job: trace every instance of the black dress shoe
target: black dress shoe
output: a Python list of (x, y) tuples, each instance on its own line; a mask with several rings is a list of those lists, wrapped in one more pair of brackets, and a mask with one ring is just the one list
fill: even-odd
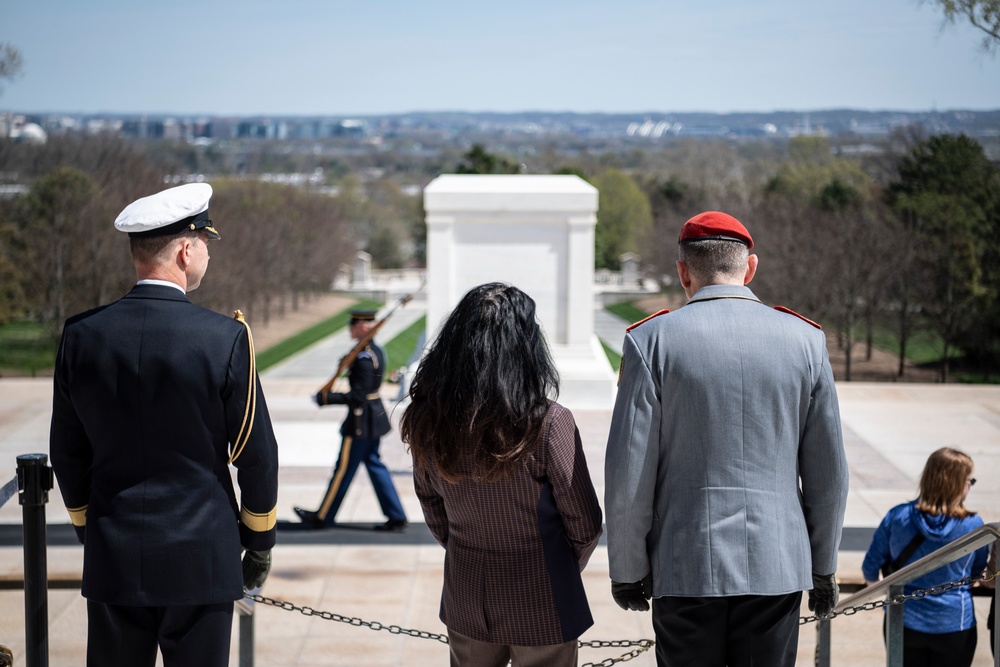
[(297, 506), (293, 507), (294, 513), (299, 517), (303, 524), (312, 529), (319, 529), (324, 527), (324, 524), (318, 519), (317, 512), (308, 510)]
[(373, 530), (384, 532), (403, 532), (407, 525), (407, 520), (395, 520), (391, 519), (382, 524), (378, 524), (373, 527)]

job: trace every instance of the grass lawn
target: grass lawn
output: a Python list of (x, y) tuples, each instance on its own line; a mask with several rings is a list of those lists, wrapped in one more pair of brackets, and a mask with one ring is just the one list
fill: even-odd
[[(631, 323), (637, 322), (645, 318), (650, 314), (636, 307), (633, 302), (619, 302), (605, 306), (605, 310)], [(617, 373), (621, 364), (621, 355), (619, 354), (602, 340), (601, 345), (613, 369)]]
[[(911, 337), (907, 344), (907, 359), (918, 365), (937, 362), (941, 360), (943, 347), (939, 337), (929, 332), (918, 332)], [(899, 349), (899, 339), (897, 334), (887, 329), (876, 328), (873, 335), (873, 341), (875, 346), (898, 355)], [(956, 360), (961, 357), (952, 349), (951, 358)]]
[[(0, 326), (0, 376), (6, 374), (35, 376), (38, 372), (49, 370), (54, 366), (57, 343), (39, 324), (31, 322), (15, 322)], [(308, 328), (262, 351), (257, 353), (257, 367), (259, 372), (278, 363), (292, 355), (347, 326), (352, 309), (379, 309), (383, 304), (374, 301), (362, 300), (331, 317)], [(389, 369), (397, 368), (407, 362), (425, 325), (423, 318), (392, 340), (386, 347)]]
[[(922, 331), (913, 334), (907, 344), (907, 359), (916, 365), (933, 364), (940, 362), (943, 348), (940, 338), (932, 332)], [(960, 365), (962, 357), (959, 351), (951, 350), (950, 357), (957, 365), (952, 372), (953, 379), (959, 382), (972, 384), (985, 383), (995, 384), (1000, 382), (1000, 372), (979, 372), (962, 369)], [(651, 314), (636, 307), (633, 302), (622, 302), (606, 306), (606, 310), (630, 322), (637, 322)], [(877, 327), (873, 336), (873, 342), (876, 347), (898, 355), (899, 347), (899, 338), (889, 327)], [(612, 365), (616, 370), (620, 365), (621, 357), (601, 342)]]
[(637, 322), (648, 317), (651, 313), (646, 312), (636, 307), (633, 302), (620, 302), (606, 306), (605, 307), (606, 310), (628, 322), (633, 323)]
[(406, 329), (384, 344), (383, 348), (386, 355), (386, 373), (390, 373), (407, 364), (414, 351), (421, 336), (424, 332), (426, 327), (426, 316), (417, 320)]
[[(918, 365), (937, 364), (941, 361), (943, 346), (938, 336), (930, 332), (918, 332), (911, 337), (907, 344), (907, 359)], [(960, 352), (952, 350), (949, 357), (952, 361), (951, 376), (953, 381), (968, 384), (1000, 384), (1000, 368), (972, 369), (963, 367), (963, 358)], [(898, 356), (899, 346), (898, 336), (887, 329), (876, 329), (873, 338), (874, 345)]]
[(362, 300), (335, 315), (312, 326), (256, 354), (258, 373), (282, 361), (305, 348), (347, 326), (350, 319), (350, 310), (357, 309), (366, 309), (377, 310), (384, 305), (377, 302), (366, 300)]
[(4, 375), (3, 370), (19, 375), (35, 376), (38, 372), (52, 368), (55, 360), (57, 343), (41, 325), (33, 322), (21, 321), (0, 326), (0, 375)]
[(622, 357), (617, 352), (602, 341), (600, 341), (606, 355), (614, 371), (617, 373), (621, 364)]

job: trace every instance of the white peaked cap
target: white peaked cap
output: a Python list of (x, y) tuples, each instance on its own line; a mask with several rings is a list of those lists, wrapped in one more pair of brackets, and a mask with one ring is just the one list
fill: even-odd
[(191, 183), (170, 188), (149, 196), (141, 198), (131, 203), (120, 213), (114, 223), (116, 228), (133, 236), (155, 236), (179, 233), (186, 230), (202, 229), (213, 238), (218, 238), (218, 234), (212, 226), (207, 214), (209, 202), (213, 191), (211, 185), (204, 183)]

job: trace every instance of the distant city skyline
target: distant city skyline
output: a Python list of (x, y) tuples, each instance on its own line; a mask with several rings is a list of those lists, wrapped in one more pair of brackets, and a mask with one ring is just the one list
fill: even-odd
[(348, 2), (332, 0), (289, 0), (279, 3), (256, 0), (176, 0), (168, 5), (112, 0), (75, 3), (37, 0), (0, 3), (0, 40), (19, 48), (25, 62), (21, 78), (0, 82), (0, 111), (51, 113), (137, 113), (191, 115), (373, 115), (429, 111), (627, 113), (660, 112), (758, 112), (847, 108), (910, 111), (1000, 108), (1000, 55), (981, 52), (982, 33), (963, 21), (946, 26), (936, 3), (917, 0), (842, 0), (836, 3), (804, 3), (799, 0), (672, 2), (646, 0), (471, 3), (456, 0)]

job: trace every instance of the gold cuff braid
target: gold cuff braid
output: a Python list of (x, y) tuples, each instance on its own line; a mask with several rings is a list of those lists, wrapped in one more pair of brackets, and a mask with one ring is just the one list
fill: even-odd
[(76, 527), (86, 527), (86, 517), (89, 505), (76, 508), (67, 508), (72, 524)]
[(276, 506), (268, 512), (263, 514), (250, 511), (245, 507), (241, 507), (240, 517), (242, 523), (248, 527), (251, 531), (258, 532), (268, 532), (276, 526)]

